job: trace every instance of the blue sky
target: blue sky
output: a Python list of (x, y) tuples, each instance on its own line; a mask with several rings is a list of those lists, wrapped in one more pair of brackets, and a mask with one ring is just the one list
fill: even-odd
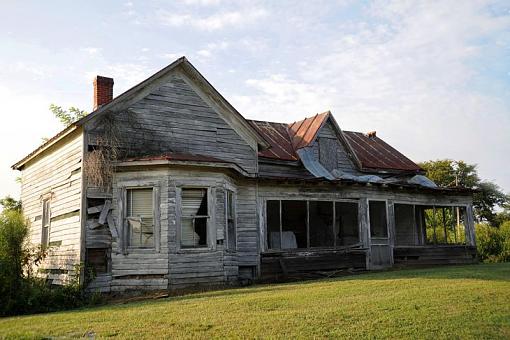
[(0, 99), (2, 103), (0, 133), (0, 197), (10, 193), (16, 197), (19, 191), (11, 165), (40, 144), (42, 137), (50, 137), (61, 128), (48, 109), (50, 103), (92, 110), (92, 78), (97, 74), (113, 77), (115, 81), (114, 93), (118, 95), (184, 54), (234, 106), (248, 118), (289, 122), (326, 110), (332, 111), (341, 127), (346, 130), (373, 131), (415, 161), (444, 158), (459, 159), (478, 164), (481, 176), (497, 183), (510, 193), (510, 23), (510, 3), (506, 1), (361, 1), (255, 1), (183, 0), (179, 1), (90, 1), (82, 2), (56, 1), (1, 1), (0, 9)]

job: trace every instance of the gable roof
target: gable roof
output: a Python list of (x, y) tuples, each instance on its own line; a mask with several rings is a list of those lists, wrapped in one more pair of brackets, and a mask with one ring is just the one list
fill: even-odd
[(418, 165), (378, 137), (374, 136), (368, 136), (364, 133), (340, 130), (332, 114), (328, 111), (290, 124), (250, 120), (249, 121), (271, 145), (269, 149), (258, 152), (260, 157), (269, 159), (287, 161), (296, 161), (300, 159), (297, 151), (312, 144), (315, 140), (320, 130), (330, 118), (337, 132), (347, 145), (348, 149), (353, 155), (361, 170), (374, 171), (384, 171), (388, 170), (407, 171), (417, 172), (422, 170)]
[(393, 169), (409, 171), (419, 171), (423, 170), (419, 166), (397, 150), (375, 135), (369, 136), (363, 133), (350, 131), (342, 131), (364, 168), (378, 170), (391, 170)]
[(259, 133), (207, 80), (187, 59), (183, 56), (138, 84), (116, 97), (110, 102), (100, 107), (86, 116), (68, 126), (12, 166), (13, 169), (18, 170), (29, 161), (53, 145), (73, 131), (105, 113), (124, 109), (130, 104), (142, 98), (162, 79), (168, 74), (179, 67), (185, 73), (194, 81), (199, 82), (203, 87), (207, 89), (208, 94), (216, 100), (219, 107), (232, 113), (231, 124), (233, 120), (237, 125), (245, 130), (249, 136), (255, 140), (260, 149), (267, 149), (270, 145)]

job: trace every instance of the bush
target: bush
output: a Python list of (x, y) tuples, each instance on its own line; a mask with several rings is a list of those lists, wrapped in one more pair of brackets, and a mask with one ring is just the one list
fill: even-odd
[(476, 224), (477, 250), (481, 260), (485, 262), (506, 262), (510, 261), (510, 221), (503, 222), (499, 228), (493, 227), (488, 224)]
[[(45, 279), (36, 277), (32, 274), (33, 268), (40, 263), (47, 253), (47, 249), (39, 247), (31, 247), (28, 241), (29, 228), (21, 212), (14, 210), (4, 210), (0, 215), (0, 315), (10, 315), (45, 312), (78, 307), (88, 304), (90, 300), (84, 293), (79, 283), (78, 277), (73, 278), (69, 284), (62, 286), (50, 286)], [(76, 273), (81, 272), (76, 269)]]

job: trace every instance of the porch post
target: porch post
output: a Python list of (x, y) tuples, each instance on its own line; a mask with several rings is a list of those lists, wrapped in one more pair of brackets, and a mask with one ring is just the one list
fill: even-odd
[(388, 243), (390, 251), (390, 263), (393, 267), (394, 261), (393, 256), (393, 252), (395, 241), (396, 236), (395, 235), (395, 221), (394, 204), (393, 200), (388, 200), (387, 204), (388, 222)]
[(363, 248), (367, 249), (366, 264), (366, 268), (369, 269), (371, 261), (371, 252), (370, 231), (368, 211), (368, 199), (363, 197), (360, 201), (359, 213), (360, 233), (360, 240), (363, 244)]
[(466, 238), (467, 244), (472, 246), (476, 246), (476, 241), (474, 223), (474, 214), (472, 204), (469, 204), (466, 208), (466, 214), (465, 218), (466, 224)]

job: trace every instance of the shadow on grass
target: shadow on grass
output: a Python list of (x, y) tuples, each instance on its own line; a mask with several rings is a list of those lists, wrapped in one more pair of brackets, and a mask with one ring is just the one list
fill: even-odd
[[(155, 300), (153, 299), (131, 302), (123, 304), (110, 304), (93, 307), (87, 307), (71, 310), (55, 312), (50, 314), (68, 313), (77, 314), (88, 312), (100, 312), (105, 309), (109, 310), (130, 308), (140, 305), (150, 304), (153, 305), (165, 304), (173, 301), (184, 301), (213, 298), (218, 298), (237, 295), (244, 296), (252, 294), (280, 292), (284, 291), (293, 290), (300, 287), (305, 288), (322, 283), (327, 284), (338, 282), (349, 282), (354, 281), (358, 282), (369, 281), (402, 280), (412, 279), (449, 280), (460, 280), (467, 279), (472, 280), (491, 281), (510, 282), (510, 263), (502, 263), (498, 264), (481, 264), (458, 266), (437, 267), (421, 269), (394, 269), (386, 271), (374, 272), (368, 272), (340, 277), (318, 279), (302, 281), (296, 281), (284, 283), (258, 284), (245, 287), (226, 287), (221, 290), (215, 290), (203, 292), (190, 293), (186, 295), (178, 296)], [(27, 315), (19, 317), (29, 317), (32, 315)]]

